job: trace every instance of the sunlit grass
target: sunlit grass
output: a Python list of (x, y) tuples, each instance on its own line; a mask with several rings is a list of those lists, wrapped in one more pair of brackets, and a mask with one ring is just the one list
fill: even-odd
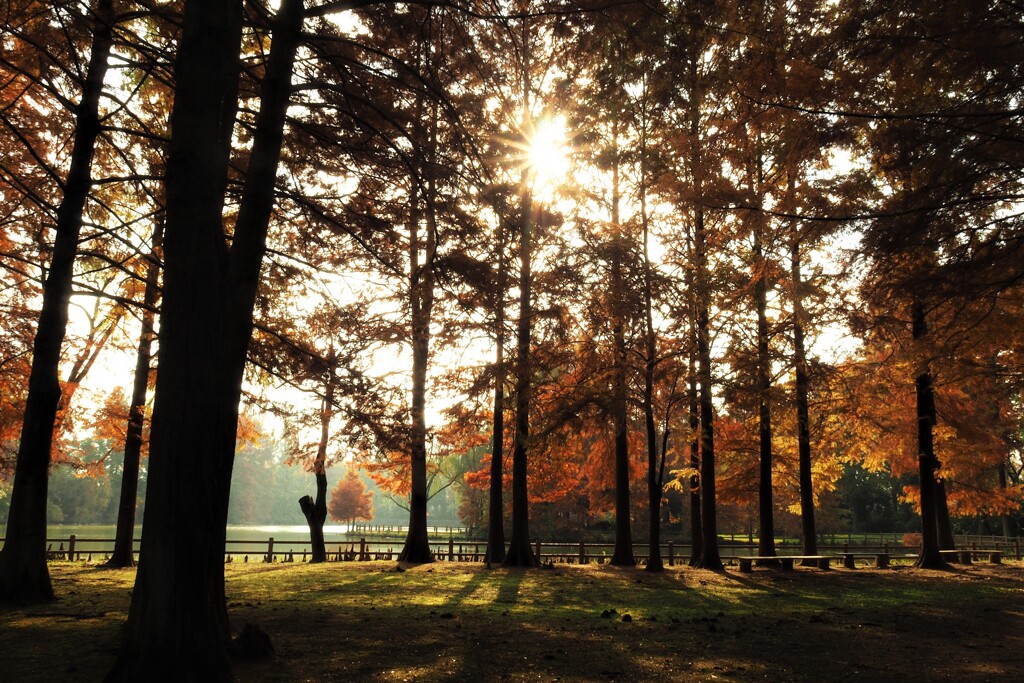
[[(236, 663), (241, 681), (564, 680), (845, 680), (840, 672), (862, 671), (873, 680), (889, 678), (927, 679), (929, 671), (1011, 680), (1020, 663), (1007, 655), (1024, 647), (1024, 567), (1019, 563), (946, 572), (911, 570), (756, 571), (752, 574), (714, 573), (675, 567), (661, 574), (595, 565), (563, 565), (554, 570), (488, 570), (480, 565), (439, 563), (396, 571), (392, 562), (289, 564), (232, 563), (225, 567), (227, 600), (234, 629), (254, 621), (271, 635), (277, 652), (273, 662)], [(85, 564), (55, 563), (50, 567), (59, 601), (26, 609), (0, 611), (0, 680), (99, 680), (114, 659), (135, 573)]]

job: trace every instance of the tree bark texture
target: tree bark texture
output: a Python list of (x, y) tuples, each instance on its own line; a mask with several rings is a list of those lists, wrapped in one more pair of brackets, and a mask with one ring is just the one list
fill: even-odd
[(517, 328), (517, 355), (515, 373), (516, 411), (516, 430), (513, 454), (512, 515), (509, 547), (502, 566), (509, 567), (536, 567), (539, 563), (531, 547), (529, 533), (528, 468), (529, 412), (532, 367), (530, 356), (532, 306), (531, 301), (532, 275), (531, 265), (532, 253), (532, 199), (524, 171), (519, 256), (520, 264), (519, 287), (519, 316)]
[[(772, 432), (770, 398), (771, 381), (770, 377), (769, 332), (767, 317), (767, 294), (766, 267), (761, 240), (760, 225), (754, 229), (754, 296), (757, 315), (757, 353), (756, 386), (759, 410), (759, 511), (758, 554), (767, 557), (776, 556), (774, 529), (773, 475)], [(767, 564), (773, 561), (763, 561), (759, 564)]]
[(504, 354), (505, 332), (505, 299), (507, 276), (507, 261), (504, 254), (503, 228), (498, 226), (498, 290), (495, 302), (495, 334), (496, 350), (494, 400), (493, 407), (492, 452), (490, 470), (488, 520), (488, 540), (485, 561), (489, 563), (502, 563), (505, 558), (505, 546), (503, 496), (504, 397), (504, 387), (506, 376)]
[[(698, 304), (691, 271), (686, 272), (686, 285), (689, 292), (688, 351), (688, 425), (690, 430), (689, 453), (689, 465), (696, 472), (700, 472), (700, 419), (697, 366), (698, 362), (697, 319)], [(698, 473), (689, 478), (689, 490), (691, 551), (688, 566), (697, 566), (702, 552), (701, 481)], [(691, 235), (688, 239), (687, 249), (690, 260), (694, 263), (694, 249)]]
[(243, 3), (239, 0), (192, 0), (186, 3), (175, 71), (176, 87), (166, 184), (167, 211), (160, 361), (153, 416), (149, 478), (139, 569), (120, 652), (108, 681), (170, 680), (185, 681), (225, 681), (233, 678), (227, 652), (230, 633), (225, 600), (223, 571), (225, 531), (242, 378), (252, 325), (252, 313), (265, 245), (288, 100), (293, 60), (302, 24), (302, 0), (284, 0), (274, 22), (271, 50), (261, 90), (261, 101), (243, 195), (231, 243), (225, 237), (222, 215), (237, 98)]
[[(695, 472), (700, 472), (700, 426), (697, 379), (695, 358), (692, 354), (689, 362), (688, 413), (688, 421), (691, 432), (689, 447), (689, 465)], [(688, 565), (697, 567), (702, 551), (702, 534), (700, 477), (695, 474), (689, 478), (689, 490), (691, 553)]]
[[(922, 522), (922, 544), (916, 566), (923, 568), (941, 569), (948, 566), (940, 555), (936, 519), (937, 500), (935, 474), (937, 467), (937, 462), (935, 458), (932, 427), (936, 424), (935, 408), (931, 374), (926, 362), (922, 361), (922, 366), (915, 380), (917, 409), (920, 491), (920, 499)], [(925, 338), (928, 332), (924, 306), (920, 301), (915, 301), (912, 306), (912, 332), (914, 340), (919, 343)]]
[[(398, 560), (407, 563), (427, 563), (433, 561), (427, 530), (427, 507), (429, 498), (427, 469), (426, 382), (430, 356), (430, 328), (434, 299), (434, 263), (437, 233), (435, 203), (437, 197), (433, 171), (436, 154), (437, 111), (432, 107), (426, 106), (423, 98), (417, 95), (412, 126), (414, 141), (410, 179), (409, 253), (410, 266), (409, 297), (413, 361), (412, 368), (410, 442), (410, 475), (409, 522), (407, 536)], [(428, 39), (417, 58), (425, 69), (430, 59)], [(421, 222), (425, 222), (425, 234), (421, 234)], [(420, 257), (421, 248), (425, 252), (421, 263)]]
[[(609, 563), (619, 566), (634, 566), (636, 562), (633, 552), (631, 528), (629, 456), (627, 410), (627, 371), (628, 355), (625, 338), (625, 315), (623, 265), (625, 246), (619, 219), (619, 167), (617, 159), (613, 165), (612, 210), (612, 243), (610, 293), (612, 325), (612, 350), (613, 354), (611, 410), (614, 434), (615, 506), (615, 531), (613, 555)], [(617, 144), (617, 122), (613, 122), (615, 140)]]
[(818, 555), (812, 474), (809, 410), (809, 381), (807, 369), (803, 323), (804, 315), (799, 242), (794, 240), (791, 249), (791, 276), (793, 292), (794, 326), (793, 330), (795, 378), (795, 398), (797, 419), (798, 460), (801, 513), (802, 553), (806, 555)]
[(159, 296), (160, 262), (164, 227), (162, 218), (155, 227), (153, 238), (153, 250), (147, 265), (141, 324), (141, 333), (137, 349), (135, 370), (125, 444), (114, 547), (112, 554), (106, 565), (114, 569), (135, 566), (134, 545), (134, 533), (146, 400), (152, 356), (152, 344), (155, 338), (155, 309)]
[(645, 332), (645, 350), (643, 408), (645, 424), (648, 463), (647, 480), (649, 508), (649, 529), (647, 571), (658, 571), (664, 568), (660, 550), (661, 505), (663, 490), (664, 453), (663, 452), (660, 469), (654, 406), (654, 383), (657, 358), (657, 342), (653, 323), (652, 278), (649, 249), (650, 249), (645, 196), (641, 194), (641, 211), (643, 228), (644, 284)]
[(697, 330), (698, 376), (700, 388), (699, 400), (701, 447), (701, 492), (702, 552), (696, 567), (718, 571), (724, 569), (718, 545), (714, 446), (713, 393), (709, 331), (709, 302), (706, 243), (706, 237), (702, 210), (698, 208), (696, 214), (694, 240), (697, 273), (695, 279), (697, 287)]
[(99, 104), (112, 44), (112, 26), (115, 20), (114, 0), (97, 0), (94, 16), (91, 50), (81, 97), (75, 113), (76, 125), (71, 159), (57, 218), (52, 256), (43, 286), (43, 299), (35, 336), (27, 397), (3, 549), (0, 553), (0, 602), (34, 603), (52, 600), (54, 596), (46, 564), (46, 516), (49, 468), (55, 422), (61, 397), (59, 378), (60, 353), (65, 338), (78, 242), (86, 200), (91, 187), (91, 170), (96, 141), (100, 131)]
[(327, 516), (326, 500), (328, 483), (325, 471), (321, 468), (315, 472), (316, 498), (306, 495), (299, 499), (299, 505), (309, 527), (311, 543), (311, 563), (321, 563), (326, 561), (327, 557), (324, 530), (324, 526)]

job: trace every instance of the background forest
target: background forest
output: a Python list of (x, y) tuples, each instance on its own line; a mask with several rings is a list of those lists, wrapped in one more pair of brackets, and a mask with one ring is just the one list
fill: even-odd
[[(357, 468), (373, 491), (377, 520), (406, 523), (417, 491), (439, 492), (429, 505), (430, 521), (487, 529), (497, 500), (511, 505), (513, 447), (529, 448), (529, 513), (535, 535), (629, 528), (646, 535), (654, 518), (688, 539), (710, 494), (721, 532), (800, 536), (810, 509), (817, 508), (817, 530), (918, 530), (923, 473), (936, 472), (937, 500), (959, 531), (1017, 534), (1021, 520), (1024, 347), (1022, 226), (1024, 12), (1018, 3), (811, 1), (586, 3), (486, 0), (462, 3), (307, 2), (296, 45), (263, 261), (247, 358), (229, 522), (302, 523), (297, 499)], [(59, 345), (59, 396), (49, 464), (49, 522), (114, 523), (126, 450), (141, 458), (141, 484), (147, 477), (148, 419), (160, 358), (167, 159), (181, 11), (179, 2), (10, 0), (3, 11), (0, 94), (0, 517), (7, 517), (46, 288), (61, 259), (71, 264), (66, 335)], [(237, 106), (224, 189), (225, 245), (245, 219), (279, 3), (246, 2)], [(55, 240), (77, 219), (70, 262)], [(923, 424), (936, 457), (921, 457)], [(72, 190), (86, 178), (76, 209)]]

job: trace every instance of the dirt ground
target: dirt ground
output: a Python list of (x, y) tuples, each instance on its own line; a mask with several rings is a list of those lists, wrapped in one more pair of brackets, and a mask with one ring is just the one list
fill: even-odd
[[(755, 570), (752, 574), (718, 573), (676, 567), (657, 575), (638, 569), (566, 565), (550, 571), (488, 570), (479, 565), (439, 562), (398, 572), (392, 562), (227, 566), (229, 612), (235, 629), (255, 622), (272, 637), (276, 652), (272, 659), (235, 663), (240, 681), (898, 681), (1024, 681), (1024, 564), (978, 565), (946, 572), (911, 569)], [(134, 572), (105, 570), (85, 565), (55, 564), (51, 570), (60, 599), (55, 604), (0, 612), (0, 681), (99, 681), (112, 663), (127, 608)]]

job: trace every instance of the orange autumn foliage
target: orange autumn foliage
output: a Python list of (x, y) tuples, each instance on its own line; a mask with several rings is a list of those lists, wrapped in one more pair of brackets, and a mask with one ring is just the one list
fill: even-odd
[(372, 492), (368, 491), (354, 468), (350, 468), (338, 482), (332, 491), (327, 504), (328, 513), (333, 520), (344, 522), (350, 522), (358, 519), (367, 520), (373, 520)]

